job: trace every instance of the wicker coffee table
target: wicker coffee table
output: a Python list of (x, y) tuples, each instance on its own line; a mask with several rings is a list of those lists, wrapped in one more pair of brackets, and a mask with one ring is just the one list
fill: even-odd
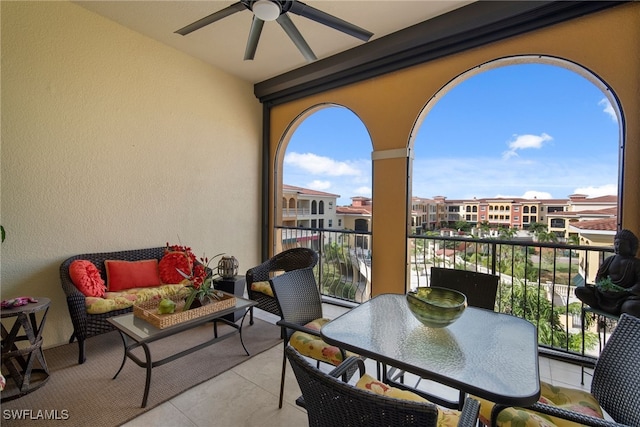
[[(187, 321), (161, 329), (156, 327), (131, 313), (107, 319), (120, 333), (124, 346), (124, 354), (121, 366), (113, 377), (114, 380), (122, 370), (128, 357), (140, 367), (146, 368), (146, 377), (144, 393), (141, 407), (146, 407), (150, 386), (152, 368), (160, 366), (235, 335), (239, 334), (244, 351), (250, 355), (242, 339), (242, 327), (247, 311), (258, 303), (241, 297), (236, 297), (236, 303), (234, 307), (228, 308)], [(202, 325), (209, 322), (213, 322), (213, 338), (196, 346), (185, 349), (159, 360), (153, 360), (149, 343), (163, 339)], [(223, 318), (227, 315), (232, 314), (239, 311), (244, 311), (242, 319), (238, 324)], [(218, 322), (232, 326), (235, 330), (219, 336), (217, 329)], [(141, 346), (145, 355), (145, 360), (141, 360), (132, 351)]]

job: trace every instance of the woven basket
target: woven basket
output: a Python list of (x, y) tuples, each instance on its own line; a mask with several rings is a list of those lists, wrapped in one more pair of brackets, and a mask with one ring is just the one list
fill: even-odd
[(176, 304), (175, 312), (170, 314), (158, 314), (158, 310), (159, 300), (152, 300), (133, 305), (133, 310), (134, 316), (143, 319), (157, 328), (162, 329), (187, 321), (236, 306), (236, 299), (233, 295), (223, 294), (221, 299), (200, 307), (190, 309), (186, 311), (181, 311), (185, 303), (184, 299), (176, 296), (170, 297)]

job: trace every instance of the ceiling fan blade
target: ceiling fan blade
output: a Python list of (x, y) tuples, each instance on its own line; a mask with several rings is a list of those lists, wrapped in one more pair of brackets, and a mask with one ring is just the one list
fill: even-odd
[(190, 24), (174, 32), (183, 36), (217, 21), (235, 13), (241, 11), (246, 10), (246, 6), (242, 2), (238, 2), (229, 6)]
[(265, 22), (254, 15), (252, 22), (244, 56), (244, 60), (253, 60), (254, 58), (260, 36)]
[(299, 1), (294, 1), (288, 11), (312, 20), (330, 27), (334, 29), (345, 33), (364, 41), (368, 41), (374, 34), (362, 28), (334, 16), (305, 4)]
[(276, 20), (287, 34), (306, 59), (310, 62), (316, 60), (317, 58), (313, 52), (310, 47), (306, 42), (303, 37), (289, 17), (285, 14), (281, 14)]

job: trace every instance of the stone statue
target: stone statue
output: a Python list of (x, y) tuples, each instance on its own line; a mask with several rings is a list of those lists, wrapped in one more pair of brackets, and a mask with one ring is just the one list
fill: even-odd
[(593, 308), (617, 315), (627, 313), (636, 317), (640, 317), (640, 259), (636, 258), (639, 245), (638, 239), (631, 231), (624, 229), (616, 234), (614, 240), (614, 255), (604, 260), (596, 275), (596, 284), (577, 287), (575, 291), (576, 296), (582, 301)]

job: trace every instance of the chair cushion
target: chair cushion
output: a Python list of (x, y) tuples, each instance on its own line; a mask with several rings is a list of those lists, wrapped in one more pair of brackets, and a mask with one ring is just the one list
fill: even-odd
[[(356, 384), (356, 387), (380, 395), (386, 396), (392, 398), (409, 401), (429, 403), (429, 401), (415, 393), (390, 386), (374, 378), (365, 373)], [(438, 407), (438, 427), (453, 427), (458, 425), (460, 416), (460, 412), (452, 409)]]
[(267, 295), (271, 297), (274, 297), (274, 295), (269, 281), (259, 281), (251, 283), (251, 290), (254, 291)]
[(88, 314), (101, 314), (116, 310), (119, 310), (131, 307), (136, 303), (140, 303), (155, 298), (162, 298), (177, 295), (182, 295), (186, 297), (188, 290), (185, 286), (178, 284), (172, 285), (163, 285), (156, 287), (133, 288), (118, 292), (106, 292), (103, 298), (97, 297), (87, 297), (85, 300), (85, 306)]
[[(325, 343), (320, 337), (304, 332), (297, 331), (290, 337), (289, 344), (297, 350), (301, 354), (323, 362), (329, 363), (338, 366), (343, 360), (342, 355), (339, 348)], [(306, 324), (305, 327), (319, 332), (322, 326), (330, 321), (330, 319), (320, 318)], [(347, 357), (354, 355), (354, 353), (346, 352)]]
[[(603, 413), (596, 399), (587, 391), (571, 388), (556, 386), (541, 381), (541, 395), (538, 402), (549, 405), (559, 407), (563, 409), (599, 418), (603, 418)], [(570, 421), (531, 411), (521, 408), (508, 408), (500, 412), (497, 422), (498, 426), (508, 427), (515, 426), (538, 427), (576, 427), (580, 425)], [(488, 426), (490, 423), (491, 411), (493, 407), (493, 403), (483, 399), (475, 397), (481, 402), (480, 416), (480, 420)]]

